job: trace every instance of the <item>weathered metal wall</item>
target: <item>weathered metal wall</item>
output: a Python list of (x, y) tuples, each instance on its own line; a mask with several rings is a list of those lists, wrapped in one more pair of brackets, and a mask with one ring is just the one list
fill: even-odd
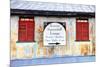
[[(34, 17), (35, 23), (35, 42), (25, 43), (21, 43), (17, 42), (18, 40), (18, 21), (19, 17), (17, 16), (11, 16), (11, 58), (14, 59), (33, 58), (38, 58), (53, 57), (71, 56), (80, 56), (91, 55), (95, 55), (95, 18), (89, 18), (89, 37), (90, 41), (85, 41), (87, 42), (79, 41), (81, 42), (76, 41), (76, 18), (74, 17), (50, 17), (36, 16)], [(66, 22), (66, 37), (67, 37), (66, 41), (66, 45), (64, 46), (49, 47), (45, 47), (43, 44), (43, 23), (46, 22)]]

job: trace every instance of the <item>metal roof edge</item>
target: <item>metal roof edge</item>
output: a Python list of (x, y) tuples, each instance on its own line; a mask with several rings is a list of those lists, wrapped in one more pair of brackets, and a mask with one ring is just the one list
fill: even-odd
[(68, 17), (73, 16), (71, 17), (80, 16), (84, 16), (91, 17), (95, 17), (95, 12), (73, 12), (59, 11), (50, 11), (36, 10), (25, 10), (15, 9), (11, 9), (11, 15), (28, 15), (41, 16), (70, 16)]

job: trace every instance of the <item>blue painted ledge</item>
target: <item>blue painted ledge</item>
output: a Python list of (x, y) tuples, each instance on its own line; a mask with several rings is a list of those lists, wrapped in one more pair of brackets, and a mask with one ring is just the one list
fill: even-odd
[(45, 58), (31, 59), (19, 59), (11, 60), (10, 63), (11, 66), (9, 67), (15, 67), (28, 66), (36, 65), (40, 65), (47, 64), (45, 65), (50, 64), (58, 64), (71, 63), (75, 63), (88, 62), (95, 62), (95, 56), (67, 56), (65, 57), (61, 57), (49, 58)]

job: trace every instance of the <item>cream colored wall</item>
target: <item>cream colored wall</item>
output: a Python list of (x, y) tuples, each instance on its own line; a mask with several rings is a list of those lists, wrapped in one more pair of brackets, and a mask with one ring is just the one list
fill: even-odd
[[(50, 17), (36, 16), (34, 17), (35, 23), (35, 40), (36, 42), (31, 43), (32, 47), (31, 45), (32, 52), (29, 57), (26, 57), (25, 54), (22, 53), (24, 53), (26, 49), (25, 48), (27, 47), (23, 46), (19, 46), (23, 43), (16, 43), (18, 40), (18, 21), (19, 17), (17, 16), (11, 16), (11, 57), (12, 59), (15, 58), (19, 59), (22, 58), (20, 59), (25, 58), (40, 58), (47, 57), (60, 56), (60, 57), (68, 55), (66, 56), (79, 56), (90, 55), (94, 55), (95, 53), (95, 48), (94, 50), (95, 46), (95, 19), (93, 18), (89, 18), (89, 29), (90, 37), (90, 41), (84, 42), (79, 42), (77, 41), (76, 43), (75, 39), (76, 41), (76, 18), (74, 17)], [(66, 22), (66, 34), (67, 38), (66, 45), (64, 46), (59, 46), (52, 48), (54, 47), (45, 47), (43, 44), (43, 23), (45, 22)], [(24, 43), (25, 46), (28, 43)]]
[(11, 59), (17, 58), (16, 57), (16, 48), (17, 50), (16, 45), (16, 41), (18, 41), (18, 21), (19, 17), (17, 16), (11, 16), (10, 25), (11, 37)]

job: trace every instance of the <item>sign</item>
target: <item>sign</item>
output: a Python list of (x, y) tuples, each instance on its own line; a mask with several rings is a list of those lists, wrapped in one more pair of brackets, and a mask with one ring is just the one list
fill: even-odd
[(66, 23), (64, 22), (44, 22), (44, 30), (43, 39), (44, 43), (43, 41), (44, 45), (45, 46), (51, 46), (62, 45), (66, 45)]

